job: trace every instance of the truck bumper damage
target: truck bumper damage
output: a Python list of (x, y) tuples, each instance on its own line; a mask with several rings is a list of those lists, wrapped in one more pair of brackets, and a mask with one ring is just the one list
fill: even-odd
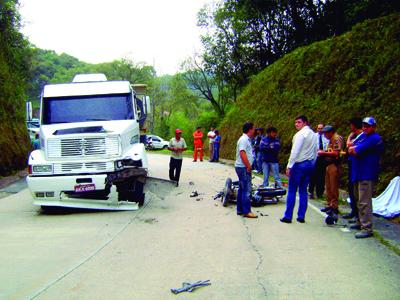
[(110, 210), (137, 210), (144, 202), (143, 186), (145, 182), (147, 174), (147, 170), (143, 168), (130, 168), (106, 174), (71, 175), (65, 176), (51, 176), (51, 182), (47, 176), (28, 176), (27, 180), (30, 191), (34, 200), (32, 204), (40, 206), (54, 206), (74, 208), (80, 208)]

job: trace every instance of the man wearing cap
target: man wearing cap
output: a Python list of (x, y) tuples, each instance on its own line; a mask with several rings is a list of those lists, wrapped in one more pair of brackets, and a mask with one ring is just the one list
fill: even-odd
[(374, 190), (375, 184), (378, 179), (379, 169), (379, 163), (380, 157), (383, 152), (384, 148), (383, 142), (379, 134), (376, 133), (376, 120), (372, 117), (365, 117), (362, 122), (362, 127), (363, 133), (353, 140), (348, 149), (349, 155), (353, 155), (355, 159), (352, 161), (352, 180), (355, 186), (354, 190), (355, 198), (357, 202), (359, 217), (358, 223), (351, 226), (350, 228), (353, 229), (362, 230), (354, 235), (357, 238), (367, 238), (373, 236), (372, 223), (373, 214), (372, 211), (372, 197)]
[[(351, 212), (348, 214), (341, 216), (345, 219), (354, 219), (352, 218), (358, 219), (358, 212), (357, 203), (355, 199), (354, 192), (354, 184), (351, 179), (352, 175), (352, 163), (355, 158), (353, 155), (348, 155), (347, 159), (348, 169), (348, 190), (350, 202)], [(347, 139), (346, 144), (347, 151), (348, 153), (348, 148), (352, 146), (353, 141), (362, 133), (362, 119), (358, 117), (355, 117), (349, 120), (350, 133)], [(348, 222), (355, 222), (353, 220)]]
[(291, 152), (287, 166), (286, 174), (289, 178), (288, 191), (286, 201), (286, 209), (284, 213), (284, 217), (280, 219), (281, 222), (286, 223), (292, 223), (293, 212), (296, 200), (296, 194), (299, 189), (299, 206), (297, 216), (297, 220), (300, 224), (305, 222), (305, 217), (308, 201), (307, 187), (313, 170), (317, 154), (317, 138), (315, 134), (308, 125), (308, 120), (306, 116), (302, 115), (295, 118), (295, 127), (298, 131), (294, 136), (292, 142), (292, 147)]
[(243, 126), (243, 134), (239, 139), (237, 143), (236, 153), (235, 170), (238, 176), (239, 180), (239, 185), (237, 197), (237, 214), (247, 218), (257, 218), (258, 216), (251, 212), (251, 202), (250, 198), (251, 188), (251, 168), (254, 158), (252, 151), (252, 146), (251, 139), (254, 135), (254, 131), (255, 131), (253, 123), (245, 123)]
[(325, 136), (329, 141), (327, 150), (318, 150), (318, 156), (325, 158), (326, 171), (325, 178), (325, 182), (327, 201), (327, 206), (320, 211), (327, 212), (332, 212), (338, 214), (339, 194), (339, 185), (340, 163), (340, 157), (344, 144), (343, 138), (335, 132), (335, 129), (330, 125), (326, 125), (322, 130)]
[(171, 155), (169, 167), (169, 176), (170, 180), (172, 180), (176, 182), (176, 186), (180, 185), (179, 184), (179, 180), (181, 171), (183, 157), (182, 154), (183, 151), (187, 150), (187, 146), (185, 140), (181, 137), (182, 131), (183, 130), (177, 129), (175, 131), (175, 137), (170, 140), (168, 148), (171, 152)]
[(203, 134), (201, 130), (201, 127), (197, 127), (195, 132), (193, 133), (194, 143), (194, 149), (193, 158), (193, 162), (196, 162), (197, 160), (198, 152), (200, 152), (200, 161), (203, 161), (203, 144), (202, 137), (203, 139)]

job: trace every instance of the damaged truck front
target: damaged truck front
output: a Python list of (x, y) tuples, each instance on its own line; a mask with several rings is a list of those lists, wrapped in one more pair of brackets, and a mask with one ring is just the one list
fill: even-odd
[(135, 92), (128, 81), (107, 81), (105, 76), (79, 76), (71, 83), (46, 85), (42, 91), (40, 114), (40, 149), (32, 152), (29, 158), (29, 174), (27, 182), (35, 203), (44, 209), (55, 206), (81, 208), (119, 210), (134, 210), (144, 203), (143, 188), (148, 171), (148, 163), (144, 145), (140, 141), (140, 124), (145, 117), (142, 100), (135, 96)]

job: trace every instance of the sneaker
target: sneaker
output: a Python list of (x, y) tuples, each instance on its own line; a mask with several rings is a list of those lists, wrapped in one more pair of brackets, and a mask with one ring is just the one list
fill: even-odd
[(193, 160), (193, 162), (197, 162), (197, 160)]
[(305, 223), (305, 219), (303, 218), (297, 218), (297, 220), (296, 218), (297, 222), (301, 223)]
[(372, 237), (373, 236), (373, 232), (369, 230), (361, 230), (361, 231), (356, 233), (355, 236), (355, 238), (359, 239), (364, 238)]
[(357, 220), (355, 219), (350, 219), (349, 221), (348, 219), (348, 224), (353, 224), (357, 223)]

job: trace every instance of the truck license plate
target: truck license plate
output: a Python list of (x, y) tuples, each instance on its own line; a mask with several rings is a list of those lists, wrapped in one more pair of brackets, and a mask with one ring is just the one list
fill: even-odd
[(78, 192), (83, 192), (94, 191), (95, 189), (95, 184), (84, 184), (80, 185), (76, 185), (75, 188), (75, 192), (80, 193)]

